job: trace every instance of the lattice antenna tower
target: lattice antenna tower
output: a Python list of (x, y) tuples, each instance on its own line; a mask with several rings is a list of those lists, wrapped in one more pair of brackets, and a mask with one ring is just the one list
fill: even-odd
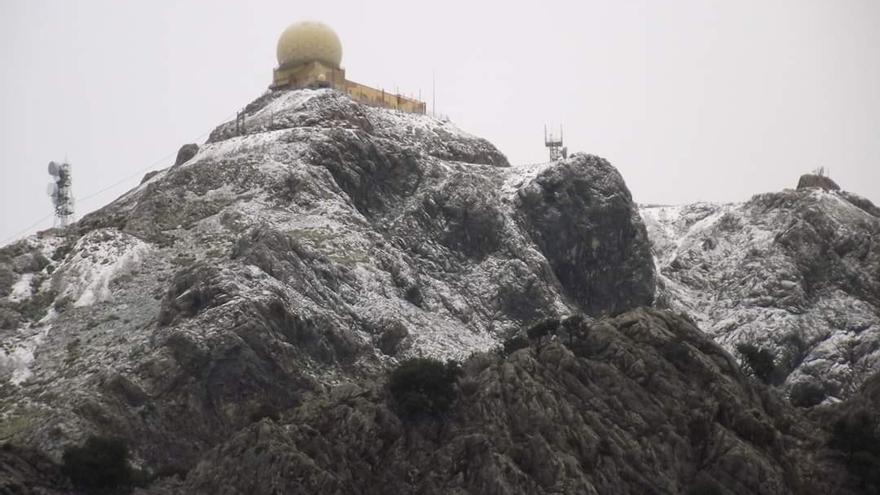
[(563, 131), (561, 125), (557, 136), (551, 132), (549, 134), (545, 124), (544, 131), (545, 146), (549, 149), (550, 161), (555, 161), (567, 158), (567, 148), (563, 147)]
[(47, 192), (53, 202), (55, 213), (55, 220), (54, 225), (57, 227), (66, 227), (73, 221), (74, 213), (74, 200), (71, 189), (71, 165), (65, 162), (60, 164), (53, 161), (48, 164), (48, 172), (52, 178), (47, 186)]

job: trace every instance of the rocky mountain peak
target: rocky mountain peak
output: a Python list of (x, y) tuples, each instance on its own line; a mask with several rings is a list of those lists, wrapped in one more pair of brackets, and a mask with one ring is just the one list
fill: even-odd
[(642, 207), (641, 212), (646, 222), (660, 273), (659, 299), (664, 304), (692, 315), (701, 328), (734, 353), (737, 344), (748, 343), (772, 349), (780, 366), (778, 379), (786, 389), (808, 382), (823, 390), (823, 397), (838, 399), (851, 395), (867, 377), (880, 367), (880, 236), (880, 216), (873, 203), (850, 192), (809, 188), (756, 195), (744, 204), (697, 204), (678, 207)]
[[(206, 143), (182, 146), (173, 166), (147, 175), (139, 186), (66, 229), (45, 231), (0, 250), (0, 492), (77, 493), (69, 457), (100, 449), (143, 476), (139, 495), (199, 493), (751, 493), (859, 493), (880, 483), (872, 477), (877, 403), (880, 330), (880, 210), (869, 201), (847, 192), (813, 187), (758, 195), (745, 203), (636, 207), (619, 171), (601, 157), (579, 153), (552, 163), (512, 166), (492, 144), (440, 119), (363, 106), (332, 90), (283, 90), (267, 93), (248, 105), (238, 119), (217, 126)], [(402, 410), (391, 378), (412, 362), (443, 370), (443, 410), (420, 415)], [(746, 361), (735, 357), (742, 342), (759, 347), (774, 368), (760, 377)], [(433, 390), (417, 381), (419, 394)]]
[(419, 354), (454, 359), (497, 347), (502, 340), (540, 319), (582, 312), (596, 317), (652, 303), (655, 272), (643, 223), (620, 174), (605, 160), (581, 153), (556, 163), (514, 168), (491, 143), (461, 131), (448, 121), (363, 106), (330, 89), (269, 92), (244, 108), (244, 119), (220, 125), (203, 145), (183, 150), (174, 166), (149, 176), (142, 184), (67, 229), (46, 231), (0, 250), (0, 286), (3, 345), (0, 355), (3, 438), (58, 458), (62, 448), (97, 432), (131, 439), (136, 461), (148, 466), (192, 466), (205, 451), (267, 410), (280, 411), (297, 406), (309, 392), (380, 372), (396, 360)]

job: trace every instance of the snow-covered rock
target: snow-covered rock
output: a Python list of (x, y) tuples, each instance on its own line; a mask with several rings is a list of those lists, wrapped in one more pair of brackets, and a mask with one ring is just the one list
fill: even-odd
[[(0, 415), (6, 419), (1, 436), (57, 457), (61, 448), (95, 431), (134, 439), (136, 459), (152, 466), (185, 465), (266, 410), (286, 410), (300, 403), (307, 393), (382, 371), (398, 359), (419, 354), (454, 359), (498, 347), (501, 341), (536, 320), (583, 311), (594, 316), (652, 303), (655, 277), (645, 230), (621, 176), (604, 159), (580, 154), (558, 163), (518, 169), (489, 143), (438, 119), (363, 106), (330, 89), (270, 92), (246, 107), (243, 128), (232, 121), (219, 126), (204, 145), (190, 147), (178, 164), (154, 174), (114, 202), (66, 229), (44, 232), (0, 251), (0, 318), (4, 345), (0, 355)], [(592, 241), (578, 248), (587, 229)]]
[(703, 329), (732, 352), (737, 343), (752, 343), (773, 349), (784, 372), (787, 387), (804, 380), (821, 384), (830, 396), (846, 397), (870, 374), (880, 369), (880, 219), (871, 203), (852, 194), (814, 188), (757, 195), (744, 204), (717, 204), (701, 203), (683, 206), (643, 206), (640, 210), (647, 227), (659, 273), (660, 287), (657, 295), (661, 303), (691, 315)]

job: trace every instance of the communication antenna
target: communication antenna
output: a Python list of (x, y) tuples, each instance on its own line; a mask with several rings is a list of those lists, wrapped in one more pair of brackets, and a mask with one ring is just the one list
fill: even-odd
[(545, 146), (549, 149), (550, 161), (556, 161), (567, 158), (567, 148), (563, 147), (563, 134), (562, 125), (560, 127), (558, 136), (553, 134), (552, 132), (548, 133), (546, 124), (544, 127), (544, 134)]
[(74, 202), (71, 190), (71, 166), (66, 161), (60, 164), (52, 161), (48, 165), (48, 172), (52, 178), (47, 186), (47, 193), (52, 200), (55, 212), (55, 226), (62, 228), (68, 226), (72, 222), (74, 213)]

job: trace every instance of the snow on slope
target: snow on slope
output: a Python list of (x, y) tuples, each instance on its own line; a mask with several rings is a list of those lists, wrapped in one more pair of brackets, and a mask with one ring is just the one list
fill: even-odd
[[(791, 371), (785, 382), (789, 386), (801, 381), (821, 382), (830, 395), (846, 396), (870, 373), (880, 368), (880, 313), (876, 304), (876, 293), (862, 288), (878, 281), (876, 255), (870, 255), (871, 239), (876, 250), (880, 220), (836, 193), (811, 190), (761, 195), (744, 204), (720, 204), (702, 203), (680, 206), (642, 206), (640, 211), (647, 227), (660, 276), (659, 302), (691, 315), (703, 329), (733, 353), (736, 343), (747, 342), (771, 347)], [(817, 225), (827, 229), (823, 240), (800, 235)], [(868, 242), (867, 252), (841, 250), (833, 246), (864, 245)], [(833, 273), (852, 269), (855, 277)], [(835, 260), (826, 266), (824, 258)]]
[(76, 307), (88, 306), (95, 303), (109, 300), (111, 296), (109, 285), (112, 279), (131, 267), (136, 266), (148, 249), (147, 244), (133, 236), (112, 229), (101, 229), (90, 232), (78, 240), (74, 248), (75, 256), (65, 262), (58, 270), (61, 286), (58, 297), (70, 299)]

